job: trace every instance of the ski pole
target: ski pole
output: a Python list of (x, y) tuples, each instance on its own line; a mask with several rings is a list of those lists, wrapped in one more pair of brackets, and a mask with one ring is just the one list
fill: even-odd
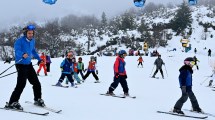
[(165, 65), (165, 70), (168, 78), (168, 73), (167, 72), (165, 64), (164, 67)]
[[(1, 78), (8, 76), (17, 72), (17, 71), (13, 72), (12, 72), (0, 77)], [(34, 66), (38, 64), (34, 64), (33, 66)], [(17, 61), (17, 63), (18, 63), (18, 62)]]
[(0, 77), (1, 78), (8, 76), (17, 72), (17, 71), (10, 73)]
[(205, 80), (201, 82), (200, 85), (201, 85), (211, 76), (209, 76), (205, 79), (203, 79)]
[(18, 63), (24, 59), (21, 59), (15, 63), (5, 70), (1, 73), (0, 74), (1, 75), (11, 68), (12, 67), (17, 63)]
[(152, 70), (150, 74), (150, 77), (152, 73), (155, 65), (154, 65)]

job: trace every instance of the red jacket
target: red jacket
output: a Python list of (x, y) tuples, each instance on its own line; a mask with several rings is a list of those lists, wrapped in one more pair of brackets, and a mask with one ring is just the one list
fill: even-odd
[(116, 59), (115, 63), (114, 64), (114, 74), (119, 73), (119, 75), (126, 75), (125, 64), (126, 64), (123, 58), (120, 58), (119, 55)]
[(43, 62), (39, 63), (42, 64), (44, 64), (45, 66), (46, 62), (46, 56), (45, 55), (41, 55), (40, 57)]
[(89, 61), (88, 70), (89, 71), (95, 71), (96, 69), (95, 64), (97, 63), (94, 61)]

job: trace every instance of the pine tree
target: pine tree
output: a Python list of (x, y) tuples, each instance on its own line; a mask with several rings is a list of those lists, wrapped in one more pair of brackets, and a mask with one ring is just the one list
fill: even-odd
[(191, 11), (188, 5), (184, 2), (179, 6), (179, 8), (176, 12), (176, 14), (174, 18), (170, 21), (170, 26), (171, 24), (172, 28), (176, 33), (176, 35), (178, 35), (182, 33), (188, 26), (191, 26), (192, 20)]
[(105, 29), (107, 26), (107, 18), (105, 12), (103, 12), (101, 18), (101, 28)]

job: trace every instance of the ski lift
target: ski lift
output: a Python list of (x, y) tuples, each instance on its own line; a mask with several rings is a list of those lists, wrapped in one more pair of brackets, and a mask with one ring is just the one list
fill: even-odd
[(197, 0), (188, 0), (189, 5), (196, 5), (197, 4)]
[(56, 3), (57, 0), (43, 0), (44, 3), (52, 5)]
[(134, 5), (137, 7), (143, 7), (145, 3), (146, 0), (134, 0)]

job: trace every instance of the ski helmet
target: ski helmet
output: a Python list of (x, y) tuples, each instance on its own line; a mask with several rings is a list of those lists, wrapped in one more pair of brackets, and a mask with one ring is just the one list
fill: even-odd
[(125, 50), (121, 50), (117, 53), (120, 55), (127, 54)]
[(93, 56), (90, 57), (91, 60), (96, 58)]
[(192, 67), (195, 63), (193, 57), (189, 57), (185, 59), (184, 62), (185, 65), (192, 65)]
[(33, 31), (37, 28), (33, 25), (31, 24), (23, 28), (23, 33), (26, 37), (28, 31), (32, 30)]

